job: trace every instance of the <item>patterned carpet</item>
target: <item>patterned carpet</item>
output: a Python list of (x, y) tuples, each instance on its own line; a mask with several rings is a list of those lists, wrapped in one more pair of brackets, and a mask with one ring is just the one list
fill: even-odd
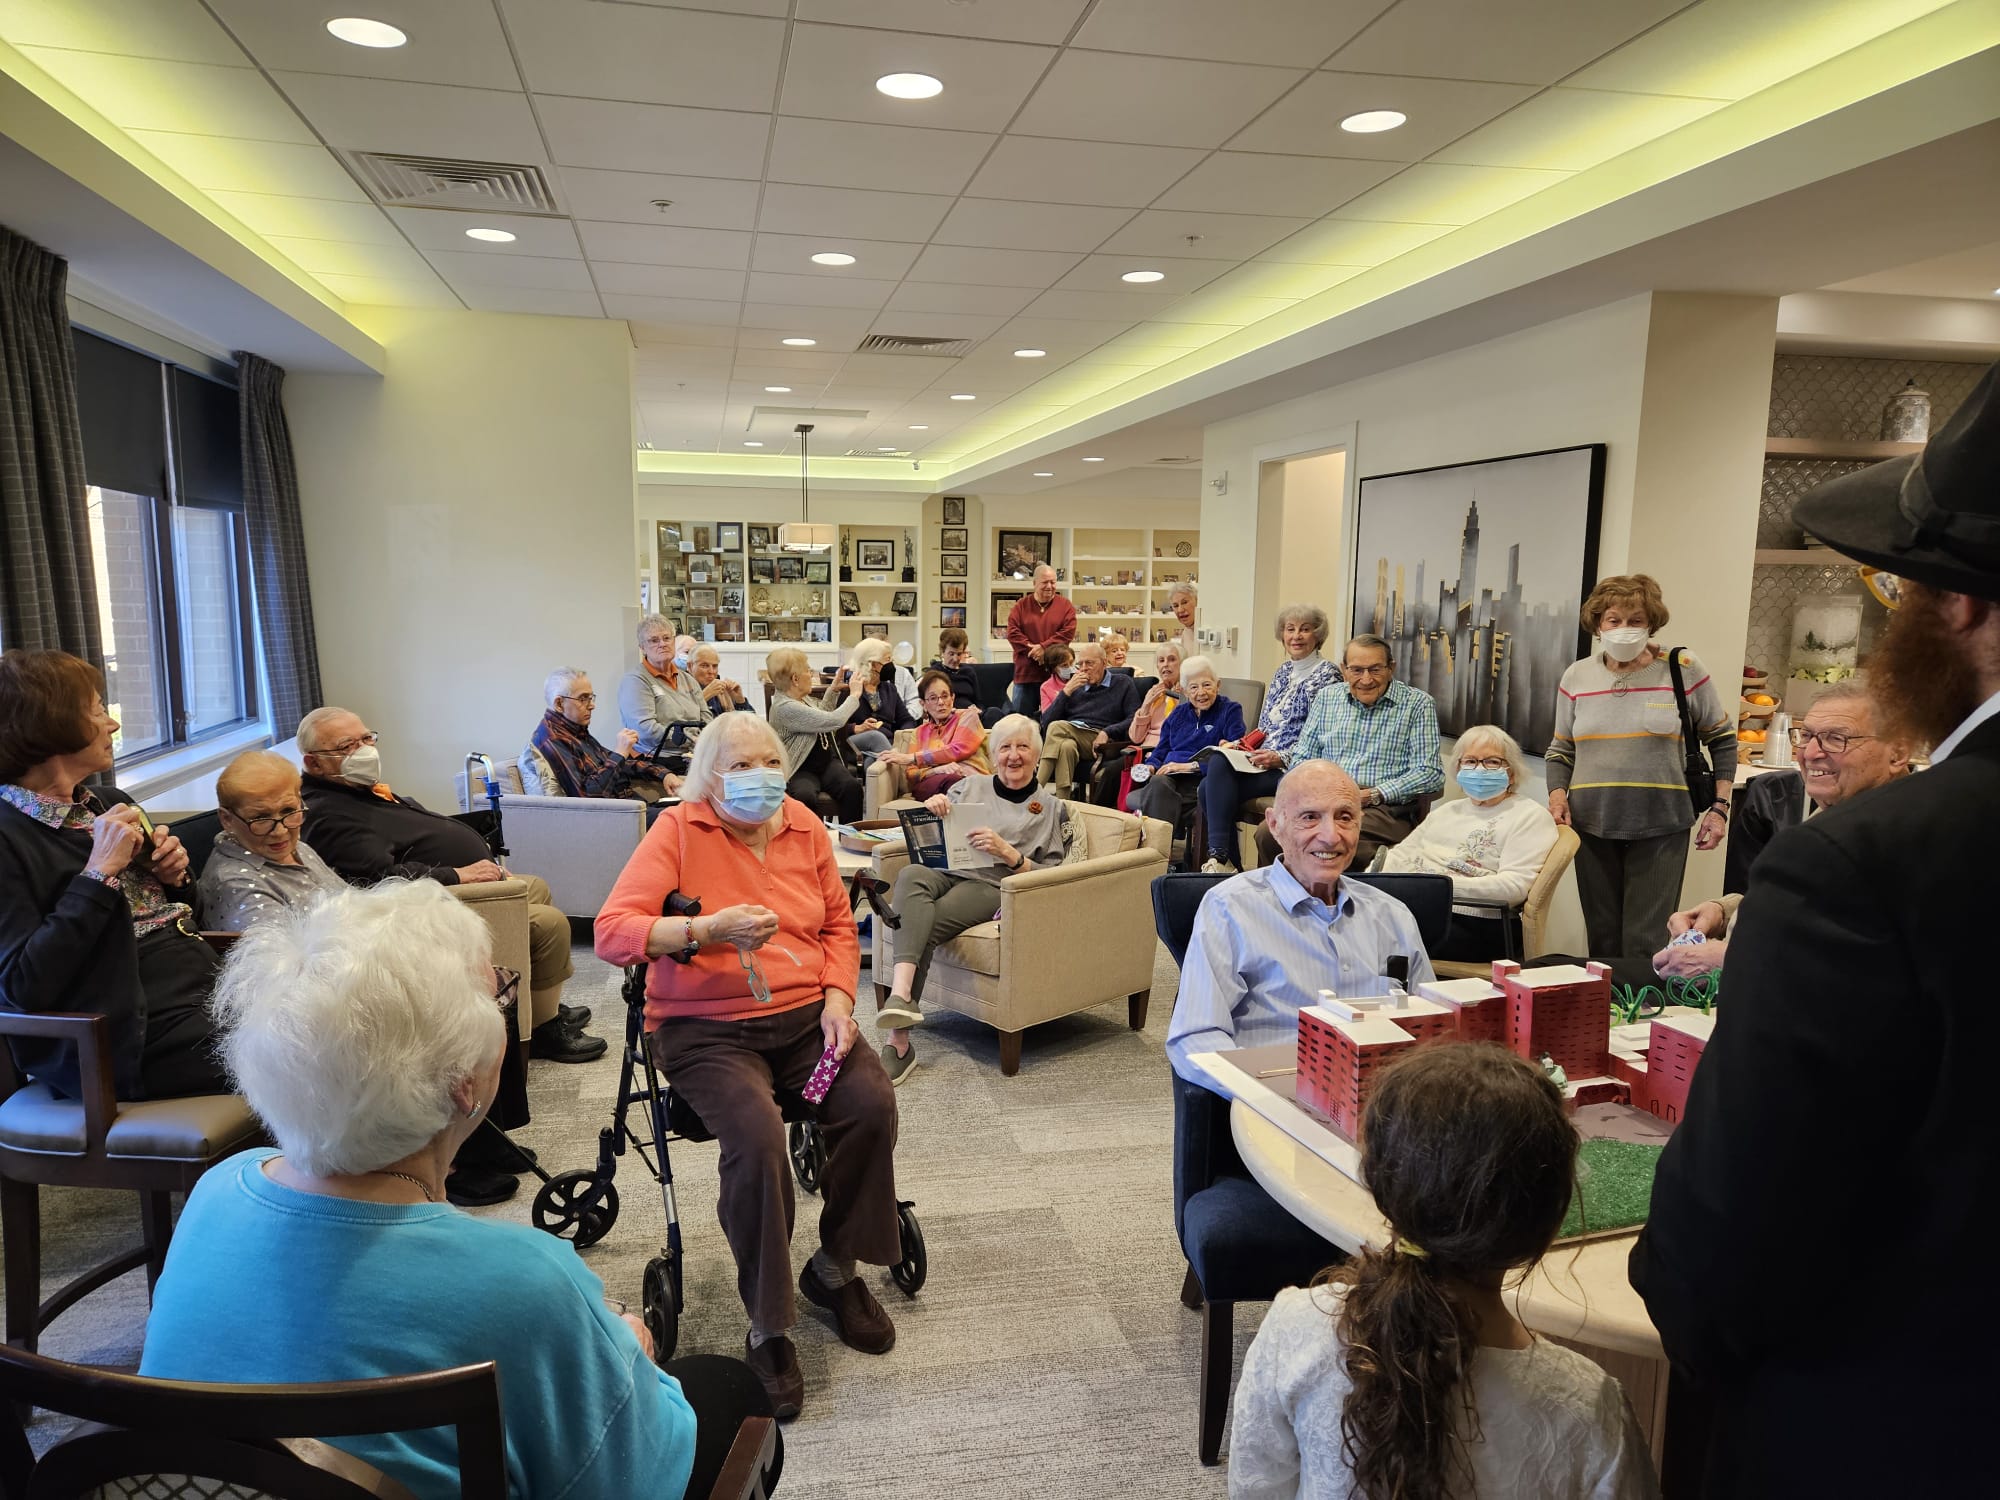
[[(1177, 1300), (1184, 1269), (1171, 1227), (1171, 1104), (1163, 1042), (1175, 984), (1171, 959), (1160, 949), (1148, 1029), (1130, 1032), (1123, 1000), (1029, 1031), (1018, 1076), (999, 1075), (995, 1032), (957, 1016), (939, 1016), (916, 1034), (922, 1065), (899, 1092), (898, 1195), (915, 1201), (928, 1246), (930, 1281), (912, 1302), (877, 1270), (870, 1280), (899, 1328), (897, 1348), (879, 1359), (847, 1350), (809, 1304), (795, 1333), (807, 1386), (803, 1414), (786, 1429), (788, 1459), (780, 1494), (804, 1500), (841, 1500), (898, 1493), (935, 1497), (1146, 1496), (1161, 1500), (1226, 1494), (1225, 1469), (1203, 1469), (1194, 1457), (1198, 1318)], [(673, 1158), (688, 1261), (679, 1353), (740, 1352), (746, 1325), (726, 1244), (714, 1217), (717, 1150), (712, 1144), (679, 1146)], [(590, 1166), (617, 1082), (616, 1048), (592, 1065), (531, 1064), (534, 1122), (517, 1134), (552, 1172)], [(142, 1343), (146, 1308), (143, 1277), (137, 1272), (87, 1299), (54, 1324), (43, 1349), (59, 1358), (135, 1366)], [(641, 1271), (664, 1234), (660, 1198), (643, 1166), (630, 1154), (618, 1164), (622, 1214), (607, 1238), (583, 1254), (612, 1294), (638, 1306)], [(136, 1234), (136, 1207), (128, 1195), (45, 1193), (44, 1221), (48, 1283)], [(569, 999), (596, 1007), (592, 1030), (614, 1039), (623, 1020), (616, 973), (580, 947)], [(814, 1246), (815, 1200), (802, 1195), (794, 1259), (801, 1264)], [(515, 1201), (477, 1212), (527, 1223), (535, 1179), (527, 1176)], [(1238, 1364), (1263, 1310), (1247, 1306), (1237, 1320)], [(863, 999), (864, 1041), (872, 1043), (872, 1002)]]

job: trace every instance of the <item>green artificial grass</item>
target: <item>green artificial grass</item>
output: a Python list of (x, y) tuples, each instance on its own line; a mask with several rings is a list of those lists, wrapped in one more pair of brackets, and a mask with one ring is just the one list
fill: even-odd
[(1638, 1226), (1646, 1220), (1655, 1172), (1662, 1148), (1658, 1145), (1606, 1139), (1585, 1139), (1580, 1146), (1579, 1186), (1559, 1231), (1559, 1239)]

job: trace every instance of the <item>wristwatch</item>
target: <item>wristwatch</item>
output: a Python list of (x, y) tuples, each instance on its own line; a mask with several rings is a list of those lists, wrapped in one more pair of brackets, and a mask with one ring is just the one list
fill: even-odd
[(1364, 794), (1364, 806), (1372, 808), (1384, 805), (1384, 798), (1379, 788), (1370, 787)]

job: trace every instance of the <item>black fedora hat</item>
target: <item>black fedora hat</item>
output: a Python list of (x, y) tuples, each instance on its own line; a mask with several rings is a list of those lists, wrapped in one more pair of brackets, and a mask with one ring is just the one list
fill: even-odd
[(1894, 458), (1822, 484), (1798, 502), (1793, 517), (1809, 533), (1856, 560), (1940, 590), (2000, 600), (2000, 365), (1995, 365), (1921, 453)]

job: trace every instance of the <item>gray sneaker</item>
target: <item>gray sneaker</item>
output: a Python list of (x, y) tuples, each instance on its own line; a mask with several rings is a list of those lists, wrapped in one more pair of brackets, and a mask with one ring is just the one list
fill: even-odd
[(881, 1060), (893, 1086), (899, 1087), (917, 1068), (918, 1062), (913, 1043), (907, 1053), (899, 1054), (892, 1043), (886, 1041), (881, 1047)]
[(922, 1024), (923, 1017), (915, 1000), (893, 996), (878, 1005), (875, 1021), (876, 1029), (896, 1029), (913, 1027)]

